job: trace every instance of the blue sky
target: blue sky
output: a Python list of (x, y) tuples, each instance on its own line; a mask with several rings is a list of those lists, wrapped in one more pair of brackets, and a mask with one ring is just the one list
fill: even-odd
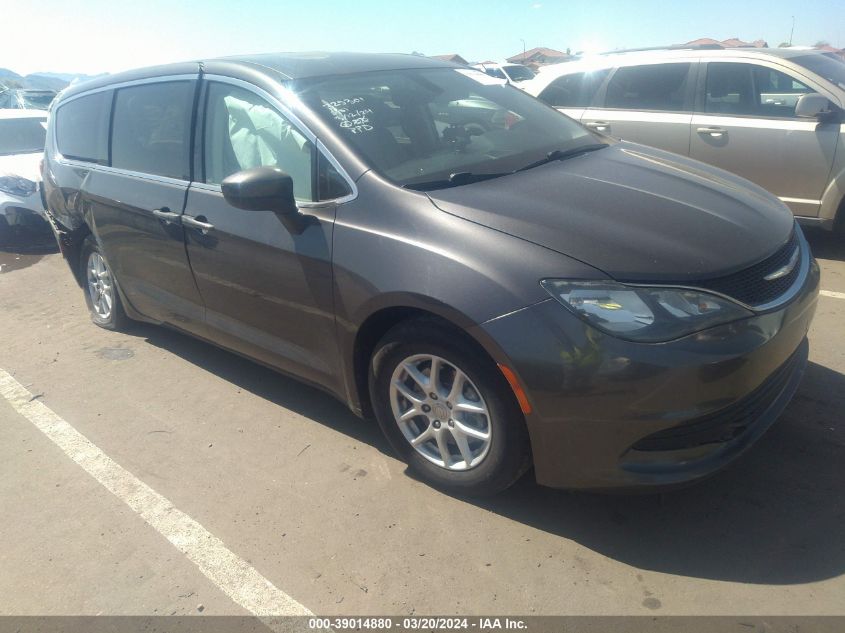
[(789, 38), (793, 14), (795, 18), (794, 44), (811, 44), (824, 39), (839, 47), (845, 46), (845, 0), (762, 1), (724, 0), (689, 1), (617, 0), (343, 0), (210, 0), (187, 2), (176, 0), (41, 0), (0, 0), (4, 26), (0, 44), (0, 65), (24, 74), (39, 71), (98, 73), (172, 61), (251, 52), (319, 50), (338, 50), (388, 52), (459, 53), (471, 60), (504, 58), (526, 47), (545, 46), (562, 50), (605, 50), (683, 42), (699, 37), (765, 39), (773, 46)]

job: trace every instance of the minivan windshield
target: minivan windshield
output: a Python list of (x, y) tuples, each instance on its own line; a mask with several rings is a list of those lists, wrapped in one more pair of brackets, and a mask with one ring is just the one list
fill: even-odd
[(822, 54), (809, 54), (796, 57), (790, 58), (791, 61), (817, 74), (845, 91), (845, 63), (841, 62)]
[(573, 120), (518, 90), (475, 69), (437, 68), (370, 72), (350, 75), (312, 78), (299, 81), (291, 87), (309, 107), (330, 126), (379, 173), (401, 186), (425, 189), (425, 183), (450, 182), (453, 186), (506, 174), (536, 163), (555, 152), (559, 156), (569, 156), (581, 146), (594, 146), (602, 140)]

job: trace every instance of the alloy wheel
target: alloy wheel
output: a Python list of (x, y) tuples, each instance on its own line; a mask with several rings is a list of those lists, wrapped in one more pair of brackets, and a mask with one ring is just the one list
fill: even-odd
[(394, 370), (390, 384), (390, 400), (394, 418), (404, 437), (417, 452), (431, 462), (447, 470), (458, 471), (468, 470), (480, 464), (488, 454), (492, 435), (489, 410), (478, 389), (464, 372), (454, 364), (438, 356), (426, 354), (419, 354), (405, 358)]
[(114, 287), (111, 275), (102, 255), (95, 251), (90, 254), (87, 264), (87, 276), (88, 290), (94, 312), (102, 319), (108, 320), (111, 315), (114, 303)]

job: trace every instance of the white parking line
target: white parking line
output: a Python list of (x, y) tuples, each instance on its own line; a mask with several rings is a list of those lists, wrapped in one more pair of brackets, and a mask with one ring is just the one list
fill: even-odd
[(26, 418), (63, 451), (108, 490), (125, 503), (185, 555), (210, 580), (236, 603), (257, 616), (268, 617), (274, 616), (313, 615), (308, 609), (274, 585), (243, 559), (228, 549), (221, 541), (188, 515), (174, 507), (172, 503), (120, 466), (89, 440), (44, 404), (36, 399), (28, 390), (4, 370), (0, 369), (0, 393), (16, 411)]
[(845, 299), (845, 293), (831, 291), (821, 290), (820, 295), (833, 298), (841, 299)]

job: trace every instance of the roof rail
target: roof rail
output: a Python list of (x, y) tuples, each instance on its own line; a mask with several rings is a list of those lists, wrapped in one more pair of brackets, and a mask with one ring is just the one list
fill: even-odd
[(633, 48), (605, 51), (600, 54), (604, 55), (621, 53), (654, 51), (665, 50), (722, 50), (726, 48), (720, 44), (701, 44), (695, 45), (677, 44), (679, 45), (674, 45), (647, 47)]

